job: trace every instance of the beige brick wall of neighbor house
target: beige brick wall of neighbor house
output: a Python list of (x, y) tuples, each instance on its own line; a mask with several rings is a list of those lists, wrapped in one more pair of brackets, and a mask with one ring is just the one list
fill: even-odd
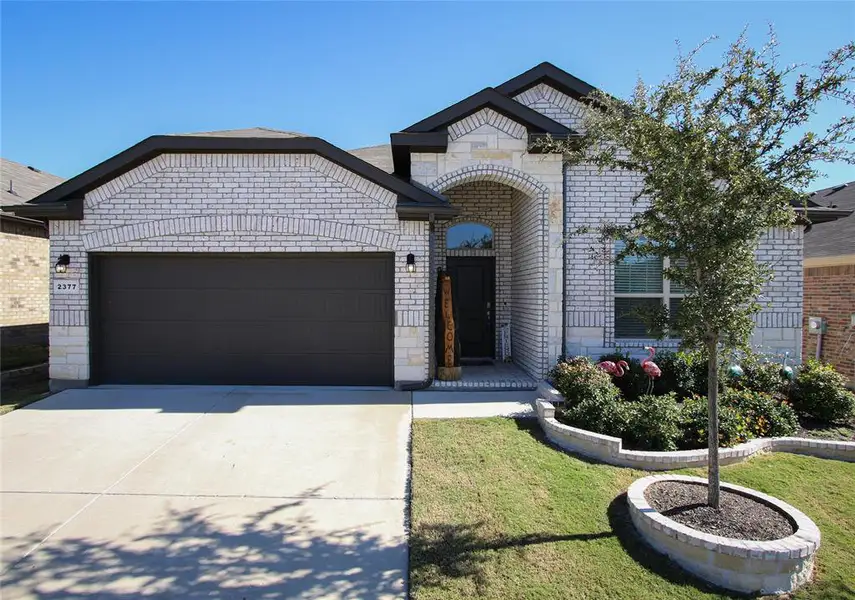
[(4, 232), (0, 233), (0, 327), (47, 323), (49, 311), (49, 241), (42, 237)]
[(414, 253), (418, 265), (428, 265), (428, 223), (398, 220), (395, 210), (396, 195), (318, 156), (290, 154), (171, 154), (159, 156), (86, 195), (83, 220), (51, 222), (51, 262), (61, 254), (69, 254), (72, 260), (67, 274), (52, 274), (53, 279), (79, 284), (74, 291), (51, 290), (50, 334), (51, 342), (50, 379), (86, 382), (90, 375), (87, 253), (96, 252), (395, 252), (395, 381), (419, 381), (427, 378), (428, 268), (406, 272), (405, 255)]
[[(609, 260), (614, 250), (597, 245), (594, 234), (569, 236), (567, 240), (567, 270), (565, 283), (567, 298), (566, 333), (568, 354), (583, 354), (596, 357), (619, 346), (629, 350), (653, 343), (658, 347), (676, 347), (676, 341), (614, 339), (614, 269)], [(759, 259), (773, 266), (775, 278), (766, 288), (761, 299), (764, 306), (757, 318), (752, 343), (758, 350), (771, 355), (781, 355), (788, 351), (793, 358), (800, 356), (801, 341), (803, 232), (800, 227), (792, 231), (772, 231), (764, 237), (757, 254)], [(589, 165), (579, 165), (565, 168), (563, 195), (567, 232), (583, 226), (596, 226), (604, 222), (627, 224), (634, 211), (643, 210), (643, 205), (633, 206), (631, 199), (641, 187), (641, 176), (629, 172), (603, 171)], [(577, 131), (583, 131), (583, 107), (580, 103), (545, 84), (540, 84), (514, 98), (518, 101)]]

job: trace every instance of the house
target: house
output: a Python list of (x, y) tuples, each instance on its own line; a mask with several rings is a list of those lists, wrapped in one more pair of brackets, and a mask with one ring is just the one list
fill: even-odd
[[(661, 265), (650, 262), (614, 266), (591, 256), (592, 237), (566, 235), (581, 225), (630, 218), (632, 195), (641, 183), (637, 175), (565, 165), (560, 155), (530, 152), (532, 137), (571, 136), (580, 132), (589, 84), (546, 62), (495, 87), (488, 87), (389, 136), (392, 144), (346, 152), (319, 138), (261, 128), (193, 134), (152, 136), (13, 211), (18, 215), (50, 220), (51, 262), (56, 265), (51, 302), (51, 379), (55, 388), (101, 383), (193, 383), (417, 386), (430, 381), (433, 368), (434, 279), (438, 268), (446, 268), (457, 283), (456, 303), (463, 357), (479, 360), (510, 360), (533, 378), (542, 377), (564, 352), (595, 355), (618, 346), (637, 349), (650, 342), (642, 324), (627, 314), (633, 306), (662, 302), (678, 308), (681, 294), (662, 279)], [(756, 344), (796, 355), (801, 347), (802, 232), (771, 231), (761, 248), (761, 258), (775, 258), (776, 279), (765, 292), (769, 304), (757, 318)], [(813, 220), (835, 219), (835, 210), (816, 206), (808, 212)]]
[[(0, 345), (4, 350), (4, 355), (15, 346), (47, 345), (48, 336), (49, 268), (48, 264), (49, 250), (47, 225), (43, 221), (16, 216), (3, 211), (0, 215)], [(61, 182), (61, 178), (13, 161), (0, 158), (1, 199), (3, 208), (19, 205), (36, 197)]]
[[(851, 216), (814, 226), (805, 236), (804, 249), (804, 291), (805, 333), (803, 339), (803, 356), (808, 357), (818, 357), (832, 364), (855, 385), (855, 217)], [(810, 202), (812, 206), (848, 211), (855, 211), (855, 181), (815, 191), (811, 196)], [(824, 321), (825, 332), (820, 335), (808, 329), (809, 317), (819, 317)]]

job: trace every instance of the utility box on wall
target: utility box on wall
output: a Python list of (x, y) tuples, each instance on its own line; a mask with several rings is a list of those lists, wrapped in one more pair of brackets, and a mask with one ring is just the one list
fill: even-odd
[(821, 317), (809, 317), (808, 322), (808, 333), (813, 334), (818, 334), (825, 333), (827, 326), (826, 321)]

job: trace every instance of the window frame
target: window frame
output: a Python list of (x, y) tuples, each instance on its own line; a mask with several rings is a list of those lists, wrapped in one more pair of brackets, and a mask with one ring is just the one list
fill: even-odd
[[(671, 292), (671, 281), (664, 276), (664, 271), (670, 267), (671, 263), (671, 258), (666, 256), (662, 260), (662, 292), (616, 292), (616, 272), (613, 278), (612, 291), (613, 299), (622, 298), (650, 298), (659, 299), (661, 304), (669, 310), (670, 317), (670, 303), (672, 299), (681, 299), (685, 297), (685, 292)], [(617, 326), (617, 316), (615, 313), (615, 304), (613, 301), (613, 320), (612, 324), (613, 338), (622, 340), (645, 339), (653, 339), (647, 331), (647, 336), (640, 337), (636, 336), (629, 336), (623, 337), (618, 335)], [(679, 335), (672, 335), (670, 327), (666, 327), (665, 334), (665, 338), (673, 340), (679, 339)]]

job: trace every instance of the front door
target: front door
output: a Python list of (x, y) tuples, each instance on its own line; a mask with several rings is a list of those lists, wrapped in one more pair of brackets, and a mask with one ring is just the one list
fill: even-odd
[(461, 357), (466, 358), (493, 358), (495, 354), (495, 257), (448, 257), (446, 261), (448, 271), (452, 281), (453, 299), (456, 306), (455, 311), (458, 321), (457, 327), (461, 348)]

